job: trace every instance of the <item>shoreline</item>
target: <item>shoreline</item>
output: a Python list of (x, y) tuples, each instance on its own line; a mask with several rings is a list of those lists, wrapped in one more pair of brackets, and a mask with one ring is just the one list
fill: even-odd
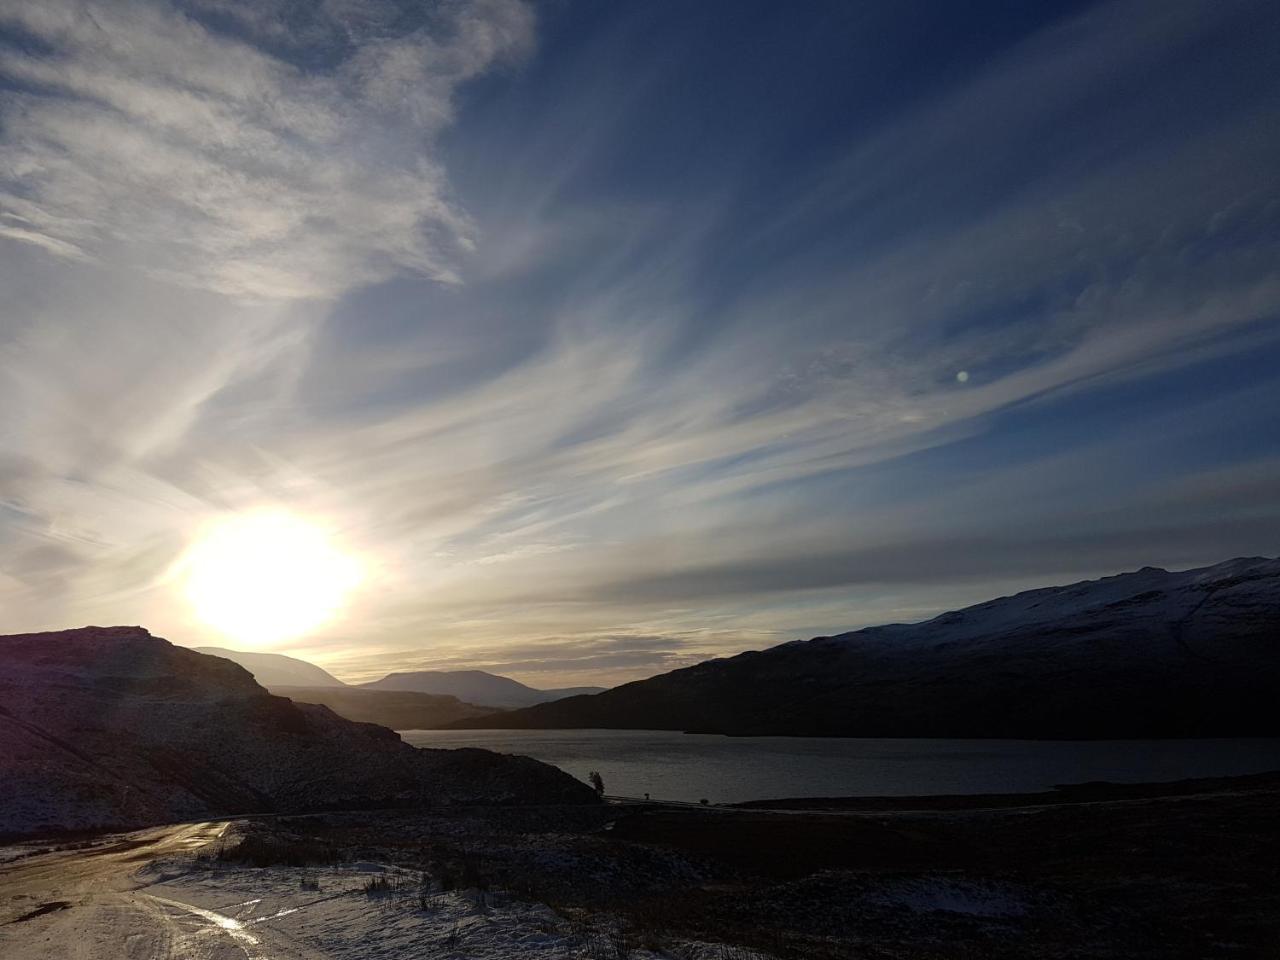
[(960, 811), (1167, 798), (1280, 787), (1280, 767), (1273, 771), (1242, 775), (1131, 783), (1096, 781), (1059, 785), (1048, 791), (1016, 793), (960, 794), (903, 796), (799, 797), (754, 800), (713, 806), (720, 809), (812, 811)]

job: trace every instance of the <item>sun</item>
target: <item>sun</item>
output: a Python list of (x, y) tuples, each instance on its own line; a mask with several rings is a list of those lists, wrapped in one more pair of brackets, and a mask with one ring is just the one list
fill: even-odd
[(361, 579), (360, 565), (354, 557), (342, 551), (322, 527), (285, 511), (264, 511), (237, 515), (216, 522), (193, 544), (183, 560), (185, 593), (197, 618), (241, 647), (268, 647), (318, 629), (337, 614)]

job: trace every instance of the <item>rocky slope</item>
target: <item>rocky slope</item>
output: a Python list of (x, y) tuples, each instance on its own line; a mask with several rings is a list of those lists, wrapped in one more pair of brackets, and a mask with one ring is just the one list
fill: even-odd
[(717, 659), (607, 691), (454, 724), (472, 728), (591, 728), (671, 729), (739, 734), (839, 735), (877, 737), (1124, 738), (1279, 735), (1280, 726), (1280, 559), (1250, 558), (1177, 573), (1155, 568), (997, 599), (919, 623), (882, 626)]
[(326, 708), (271, 696), (239, 665), (170, 644), (138, 627), (89, 628), (0, 638), (0, 835), (41, 832), (61, 828), (119, 828), (241, 812), (294, 811), (364, 806), (453, 803), (592, 802), (591, 789), (553, 767), (532, 760), (477, 750), (418, 750), (402, 742), (392, 730), (342, 719)]
[(580, 687), (539, 690), (508, 678), (477, 670), (462, 671), (420, 671), (389, 674), (380, 680), (361, 685), (362, 689), (392, 691), (408, 691), (453, 696), (467, 703), (488, 705), (500, 709), (513, 709), (579, 695), (587, 695), (603, 692), (601, 687)]

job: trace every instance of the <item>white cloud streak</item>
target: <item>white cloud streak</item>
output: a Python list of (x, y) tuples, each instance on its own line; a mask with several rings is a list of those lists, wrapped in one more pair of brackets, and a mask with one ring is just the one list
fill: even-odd
[(240, 297), (262, 299), (328, 297), (401, 271), (418, 272), (442, 281), (456, 281), (454, 257), (475, 245), (473, 226), (450, 196), (444, 172), (431, 153), (432, 141), (451, 120), (458, 86), (527, 49), (532, 39), (532, 15), (518, 0), (483, 0), (443, 5), (438, 23), (390, 35), (317, 6), (316, 26), (346, 33), (352, 44), (320, 67), (297, 65), (158, 3), (130, 0), (101, 3), (5, 0), (0, 6), (0, 25), (30, 33), (44, 48), (0, 47), (0, 76), (16, 86), (5, 98), (0, 156), (0, 231), (63, 256), (138, 266), (159, 277)]
[[(1229, 490), (1262, 488), (1275, 465), (1178, 469), (1145, 489), (1189, 516), (1187, 532), (1165, 530), (1139, 495), (1124, 491), (1159, 436), (1137, 435), (1126, 450), (1103, 441), (928, 484), (910, 476), (909, 456), (982, 435), (993, 418), (1273, 343), (1280, 300), (1280, 207), (1269, 162), (1277, 144), (1252, 105), (1199, 121), (1182, 140), (1069, 151), (978, 207), (948, 204), (947, 191), (981, 176), (981, 155), (1012, 156), (1041, 129), (1126, 77), (1166, 65), (1220, 7), (1190, 4), (1152, 19), (1150, 4), (1115, 4), (1035, 38), (963, 85), (864, 136), (819, 183), (806, 183), (767, 227), (725, 239), (716, 228), (735, 192), (707, 200), (560, 209), (545, 181), (521, 181), (522, 158), (555, 152), (553, 143), (509, 144), (508, 206), (471, 217), (453, 197), (431, 143), (451, 121), (458, 87), (531, 46), (529, 11), (515, 3), (452, 3), (406, 34), (383, 4), (321, 4), (306, 23), (289, 22), (282, 7), (199, 2), (200, 22), (155, 4), (115, 3), (87, 18), (74, 5), (0, 3), (3, 16), (48, 43), (53, 53), (0, 52), (0, 72), (23, 86), (4, 109), (0, 231), (21, 254), (0, 278), (19, 292), (0, 332), (0, 604), (27, 612), (26, 628), (129, 609), (175, 639), (205, 640), (164, 589), (163, 572), (192, 530), (216, 511), (282, 503), (330, 522), (378, 568), (347, 619), (299, 650), (361, 674), (423, 663), (425, 649), (454, 665), (501, 665), (574, 684), (607, 667), (612, 681), (713, 652), (937, 610), (1034, 575), (1098, 573), (1129, 555), (1106, 531), (1127, 516), (1175, 558), (1220, 546), (1204, 518), (1225, 513)], [(447, 338), (431, 311), (388, 342), (367, 342), (312, 303), (406, 271), (453, 285), (442, 311), (502, 317), (490, 339)], [(708, 316), (697, 284), (715, 243), (788, 252), (752, 273)], [(526, 323), (546, 324), (539, 346), (452, 389), (434, 389), (436, 376)], [(871, 222), (899, 203), (897, 231), (854, 252), (805, 246), (816, 224)], [(1198, 419), (1175, 416), (1158, 427), (1188, 442), (1211, 435), (1230, 403)], [(541, 314), (525, 299), (530, 273), (559, 266), (557, 291)], [(846, 478), (838, 498), (794, 491), (835, 474)], [(573, 170), (589, 170), (598, 131), (570, 149)], [(1012, 522), (1043, 525), (1044, 551), (1009, 533)], [(681, 347), (682, 336), (708, 325), (696, 349)], [(870, 475), (902, 470), (904, 489)], [(626, 126), (605, 102), (609, 130)], [(912, 549), (930, 560), (912, 573)], [(386, 383), (411, 385), (388, 400)], [(990, 563), (969, 562), (985, 543)]]

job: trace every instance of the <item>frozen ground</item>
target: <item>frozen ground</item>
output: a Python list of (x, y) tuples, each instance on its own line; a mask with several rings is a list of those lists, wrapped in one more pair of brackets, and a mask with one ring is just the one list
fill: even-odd
[[(598, 956), (603, 946), (589, 943), (551, 909), (476, 890), (435, 893), (419, 897), (419, 875), (372, 863), (301, 869), (281, 867), (191, 870), (189, 864), (176, 864), (184, 872), (169, 877), (176, 865), (167, 861), (157, 866), (161, 881), (147, 891), (165, 906), (184, 913), (183, 924), (209, 938), (225, 935), (238, 941), (253, 960), (274, 958), (270, 943), (285, 943), (302, 951), (301, 955), (343, 960), (398, 960), (421, 957), (451, 960), (505, 960), (512, 958), (561, 958)], [(366, 886), (384, 879), (392, 889), (369, 894)], [(642, 960), (663, 956), (636, 949), (627, 960)]]
[[(355, 811), (168, 827), (117, 836), (14, 845), (4, 850), (0, 870), (0, 960), (277, 960), (560, 957), (583, 960), (755, 960), (747, 945), (781, 960), (975, 960), (1132, 960), (1253, 960), (1280, 954), (1280, 774), (1144, 788), (1083, 788), (1057, 802), (1018, 806), (973, 799), (968, 807), (804, 810), (698, 809), (638, 805)], [(322, 866), (253, 868), (256, 862), (326, 864)], [(420, 899), (424, 871), (432, 883)]]
[[(658, 960), (671, 955), (613, 943), (606, 928), (570, 922), (544, 905), (525, 903), (501, 893), (473, 890), (421, 893), (421, 875), (383, 864), (362, 862), (322, 867), (256, 867), (229, 865), (202, 854), (235, 835), (235, 824), (211, 823), (153, 830), (105, 838), (88, 846), (34, 853), (10, 861), (0, 876), (0, 956), (7, 960), (326, 960), (505, 960), (547, 958)], [(691, 944), (680, 956), (692, 960), (725, 956), (715, 946)]]
[[(419, 957), (495, 960), (510, 958), (559, 958), (583, 955), (564, 923), (547, 908), (501, 899), (475, 891), (431, 894), (425, 909), (419, 901), (417, 877), (372, 864), (302, 870), (282, 867), (191, 870), (188, 863), (177, 876), (168, 876), (174, 864), (160, 864), (162, 880), (146, 890), (149, 896), (178, 916), (180, 925), (202, 938), (233, 938), (253, 960), (273, 958), (272, 943), (284, 943), (301, 950), (303, 955), (345, 960), (384, 960)], [(375, 878), (386, 879), (394, 889), (380, 893), (366, 893), (366, 885)], [(302, 889), (302, 879), (319, 889)]]

